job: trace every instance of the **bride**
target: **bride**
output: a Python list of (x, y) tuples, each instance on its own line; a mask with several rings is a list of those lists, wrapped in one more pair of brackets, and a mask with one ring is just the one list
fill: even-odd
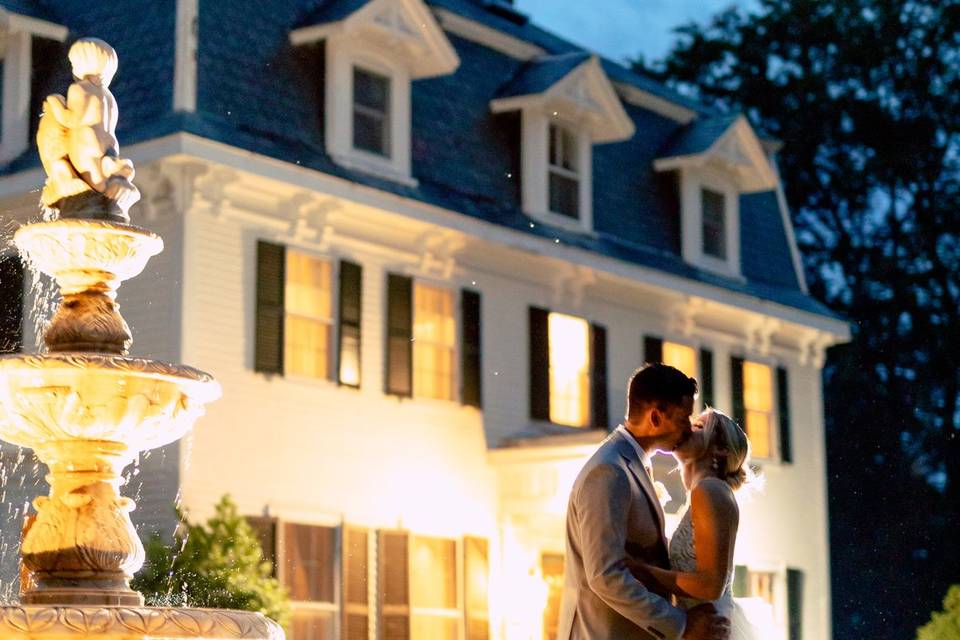
[(669, 544), (670, 570), (631, 561), (630, 569), (642, 582), (657, 583), (677, 597), (678, 605), (687, 609), (705, 602), (713, 602), (721, 615), (727, 617), (731, 623), (730, 640), (769, 640), (783, 637), (770, 614), (762, 617), (752, 613), (749, 619), (742, 605), (733, 598), (734, 550), (739, 520), (739, 508), (733, 493), (756, 478), (748, 465), (750, 446), (747, 436), (733, 420), (719, 411), (708, 409), (694, 420), (692, 432), (673, 452), (680, 464), (684, 483), (690, 496), (690, 502)]

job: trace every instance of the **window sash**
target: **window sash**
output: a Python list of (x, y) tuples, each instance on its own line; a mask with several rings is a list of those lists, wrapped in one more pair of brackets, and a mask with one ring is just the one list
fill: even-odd
[(693, 347), (686, 345), (667, 341), (663, 341), (661, 363), (674, 367), (690, 377), (698, 378), (697, 363), (697, 352)]
[(769, 459), (775, 457), (774, 412), (774, 398), (773, 369), (767, 365), (749, 361), (743, 361), (743, 399), (745, 415), (744, 429), (751, 442), (752, 455), (756, 458)]
[(576, 427), (587, 427), (590, 420), (591, 385), (590, 376), (591, 367), (590, 356), (590, 324), (584, 319), (557, 313), (549, 313), (548, 319), (549, 379), (550, 421), (558, 424)]
[(417, 282), (414, 286), (413, 298), (413, 397), (447, 400), (455, 399), (456, 322), (453, 291)]
[(286, 256), (284, 290), (284, 373), (326, 379), (330, 374), (333, 317), (332, 267), (329, 261), (303, 253), (287, 249)]
[[(391, 86), (390, 77), (355, 66), (353, 70), (352, 123), (353, 148), (386, 157), (391, 155), (391, 124), (390, 120)], [(365, 94), (363, 89), (369, 89)]]
[(724, 261), (727, 257), (726, 236), (726, 194), (706, 188), (701, 188), (702, 235), (702, 249), (704, 254)]

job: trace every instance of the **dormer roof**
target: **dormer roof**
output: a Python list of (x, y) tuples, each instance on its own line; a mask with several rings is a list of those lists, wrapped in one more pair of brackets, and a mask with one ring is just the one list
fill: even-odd
[(453, 72), (460, 65), (459, 57), (431, 12), (421, 0), (334, 0), (324, 4), (308, 15), (290, 33), (290, 42), (295, 45), (314, 43), (341, 34), (351, 38), (368, 39), (406, 62), (414, 79), (445, 75)]
[(735, 174), (740, 190), (745, 193), (775, 189), (777, 182), (776, 173), (759, 137), (743, 115), (735, 114), (698, 119), (678, 131), (661, 150), (653, 166), (659, 171), (695, 166), (704, 166), (712, 163), (722, 165)]
[(500, 89), (491, 104), (491, 109), (496, 113), (532, 107), (539, 107), (555, 113), (562, 118), (584, 122), (589, 129), (593, 141), (598, 143), (619, 141), (630, 138), (635, 130), (633, 123), (624, 109), (597, 56), (578, 51), (555, 56), (545, 56), (523, 65), (515, 76)]

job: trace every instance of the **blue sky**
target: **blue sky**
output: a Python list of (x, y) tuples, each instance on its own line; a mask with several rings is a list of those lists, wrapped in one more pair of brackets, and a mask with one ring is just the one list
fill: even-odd
[(619, 61), (642, 53), (649, 59), (661, 58), (669, 49), (674, 37), (670, 30), (692, 20), (702, 23), (714, 14), (732, 5), (749, 5), (754, 3), (749, 0), (514, 0), (516, 8), (529, 15), (537, 24), (587, 48)]

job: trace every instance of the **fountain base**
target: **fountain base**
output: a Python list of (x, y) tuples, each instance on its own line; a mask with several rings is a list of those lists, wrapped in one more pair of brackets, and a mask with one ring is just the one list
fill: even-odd
[(35, 606), (25, 605), (0, 607), (0, 636), (5, 640), (65, 640), (71, 638), (95, 638), (102, 640), (281, 640), (285, 637), (280, 626), (260, 613), (230, 610), (153, 607), (65, 606)]

